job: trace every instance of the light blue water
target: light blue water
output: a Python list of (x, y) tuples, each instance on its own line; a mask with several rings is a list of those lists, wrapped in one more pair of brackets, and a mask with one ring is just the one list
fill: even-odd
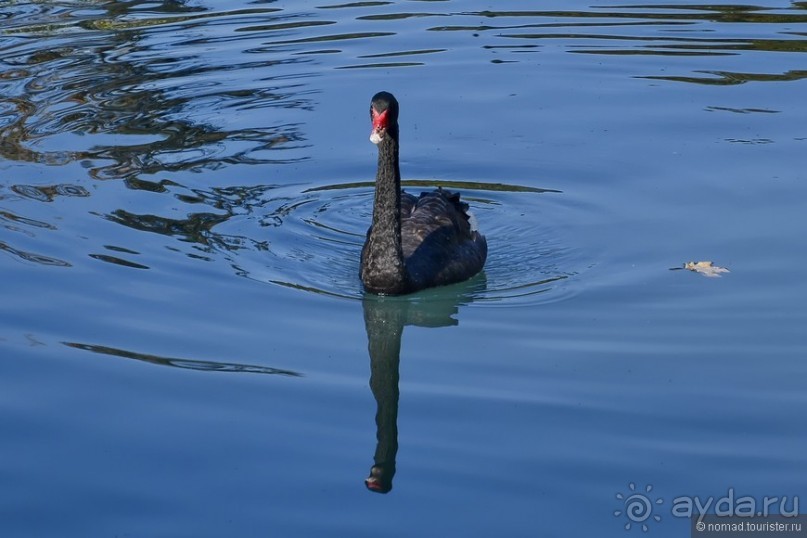
[[(628, 536), (685, 536), (690, 522), (671, 513), (675, 498), (780, 497), (807, 499), (805, 480), (805, 284), (805, 91), (807, 16), (803, 3), (610, 5), (575, 1), (552, 5), (450, 1), (344, 3), (120, 2), (0, 3), (0, 528), (2, 537), (166, 536)], [(484, 274), (466, 283), (399, 299), (363, 298), (357, 276), (359, 251), (370, 217), (376, 148), (369, 142), (368, 99), (383, 88), (401, 101), (402, 170), (411, 192), (442, 185), (463, 191), (489, 241), (490, 253)], [(395, 461), (391, 492), (379, 496), (363, 486), (373, 464)], [(732, 271), (716, 279), (671, 267), (706, 259)], [(637, 492), (653, 504), (648, 514), (628, 516), (626, 498)]]

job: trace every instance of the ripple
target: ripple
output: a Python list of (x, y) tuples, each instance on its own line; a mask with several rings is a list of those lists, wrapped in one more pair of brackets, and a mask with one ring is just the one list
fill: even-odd
[(704, 109), (710, 112), (730, 112), (740, 114), (762, 113), (765, 114), (776, 114), (782, 112), (778, 110), (759, 108), (738, 108), (718, 106), (709, 106)]
[(373, 7), (389, 5), (393, 3), (389, 1), (361, 1), (359, 2), (353, 2), (341, 4), (327, 5), (323, 6), (319, 6), (318, 9), (331, 9), (354, 8)]
[(139, 269), (151, 269), (147, 266), (121, 258), (120, 257), (103, 254), (88, 254), (91, 258), (108, 263), (124, 267)]
[(173, 367), (183, 369), (212, 372), (261, 374), (278, 375), (292, 377), (300, 377), (304, 374), (292, 370), (276, 368), (267, 366), (228, 362), (176, 358), (160, 356), (101, 345), (73, 342), (61, 342), (68, 347), (103, 355), (140, 361), (156, 365)]
[(372, 54), (367, 54), (359, 56), (361, 58), (380, 58), (391, 57), (404, 56), (417, 55), (439, 53), (448, 51), (445, 49), (420, 49), (418, 50), (392, 52)]
[[(140, 213), (119, 209), (102, 216), (108, 220), (141, 231), (174, 237), (181, 242), (174, 250), (194, 260), (228, 264), (236, 274), (250, 279), (311, 293), (358, 300), (364, 296), (358, 276), (360, 252), (372, 217), (374, 182), (363, 181), (320, 185), (311, 187), (270, 185), (199, 189), (190, 189), (174, 183), (162, 184), (158, 192), (169, 195), (195, 209), (182, 217)], [(580, 257), (576, 250), (561, 240), (558, 225), (550, 218), (540, 218), (543, 210), (554, 210), (553, 198), (561, 191), (510, 184), (459, 181), (405, 180), (402, 187), (413, 193), (438, 187), (460, 191), (475, 213), (489, 242), (488, 262), (482, 274), (454, 288), (468, 300), (496, 306), (520, 305), (554, 301), (570, 296), (571, 282), (591, 264)], [(146, 263), (136, 264), (116, 256), (90, 254), (94, 259), (131, 267), (146, 268)], [(428, 290), (417, 295), (427, 297), (436, 292)], [(155, 191), (147, 182), (144, 190)]]
[(0, 221), (4, 221), (10, 224), (4, 225), (8, 228), (16, 228), (15, 224), (23, 224), (31, 227), (55, 230), (56, 227), (46, 222), (41, 221), (18, 215), (9, 211), (0, 210)]
[(336, 69), (359, 69), (378, 68), (383, 69), (405, 67), (415, 67), (425, 65), (421, 62), (387, 62), (379, 63), (372, 63), (351, 65), (336, 67)]
[(774, 140), (767, 138), (740, 139), (738, 138), (727, 138), (724, 140), (730, 143), (735, 143), (751, 145), (763, 145), (770, 144), (774, 143)]
[[(408, 7), (390, 1), (333, 1), (315, 7), (283, 6), (216, 9), (181, 2), (87, 3), (13, 3), (7, 7), (0, 63), (0, 156), (6, 161), (74, 167), (92, 179), (121, 179), (125, 188), (159, 193), (149, 201), (169, 199), (173, 207), (96, 207), (92, 215), (147, 233), (173, 237), (186, 255), (230, 264), (238, 274), (288, 287), (352, 298), (359, 297), (358, 255), (371, 214), (372, 183), (220, 188), (215, 182), (255, 182), (256, 165), (266, 165), (270, 177), (292, 177), (274, 165), (311, 164), (324, 134), (318, 124), (333, 96), (398, 68), (392, 78), (417, 72), (423, 80), (430, 79), (424, 69), (455, 69), (469, 64), (528, 62), (547, 66), (546, 78), (560, 62), (590, 66), (596, 61), (582, 54), (610, 55), (618, 76), (717, 86), (800, 81), (807, 76), (799, 61), (807, 41), (797, 25), (807, 22), (802, 2), (774, 9), (752, 5), (629, 4), (560, 9), (531, 9), (512, 3), (419, 2)], [(509, 304), (562, 297), (588, 264), (584, 256), (560, 238), (559, 224), (547, 224), (535, 214), (555, 203), (556, 193), (508, 185), (438, 182), (447, 188), (460, 189), (477, 211), (490, 243), (489, 262), (472, 295), (481, 302)], [(58, 196), (87, 197), (84, 187), (68, 184), (41, 186), (18, 184), (9, 189), (26, 199), (50, 203)], [(19, 216), (23, 210), (2, 215), (3, 223), (21, 230), (38, 225)], [(760, 107), (738, 108), (731, 103), (707, 109), (741, 114), (778, 112)], [(733, 145), (764, 145), (778, 138), (720, 137)], [(95, 259), (119, 265), (131, 264), (130, 255), (91, 254)], [(491, 94), (470, 88), (467, 99), (482, 106)], [(201, 172), (213, 172), (189, 188), (178, 184)], [(407, 181), (407, 188), (432, 188), (437, 181)], [(750, 66), (739, 61), (752, 56), (771, 60)], [(173, 212), (176, 204), (195, 206), (184, 212)], [(308, 168), (306, 179), (325, 176)], [(243, 173), (253, 179), (229, 179)], [(155, 265), (149, 260), (130, 267)]]
[[(304, 155), (289, 155), (287, 150), (306, 148), (299, 121), (286, 121), (281, 113), (276, 123), (256, 122), (250, 112), (260, 108), (288, 108), (311, 109), (313, 92), (298, 81), (314, 75), (303, 67), (311, 60), (263, 47), (257, 60), (253, 50), (256, 38), (286, 36), (334, 21), (310, 21), (302, 14), (288, 14), (277, 8), (251, 8), (215, 11), (193, 6), (152, 6), (142, 12), (136, 5), (122, 8), (124, 16), (101, 6), (43, 6), (15, 8), (15, 25), (2, 32), (15, 37), (6, 40), (0, 65), (0, 156), (12, 160), (64, 165), (79, 161), (89, 169), (91, 177), (102, 179), (127, 179), (144, 172), (214, 169), (232, 163), (290, 163), (307, 159)], [(212, 55), (208, 52), (228, 41), (245, 41), (240, 61), (232, 62), (233, 55)], [(258, 67), (272, 70), (244, 85), (248, 78), (231, 72), (251, 73)], [(231, 31), (198, 33), (200, 24), (209, 29), (225, 24)], [(224, 128), (238, 113), (242, 115), (237, 127)], [(131, 143), (119, 143), (124, 135)]]
[(10, 186), (12, 191), (26, 198), (44, 202), (53, 202), (58, 196), (69, 197), (86, 197), (90, 196), (89, 191), (82, 186), (70, 184), (63, 184), (43, 186), (35, 186), (22, 184)]
[(70, 263), (60, 259), (19, 249), (15, 248), (8, 244), (0, 240), (0, 250), (4, 251), (14, 256), (23, 261), (34, 263), (40, 265), (62, 267), (71, 267)]
[[(273, 228), (266, 251), (240, 250), (229, 259), (239, 275), (307, 292), (352, 299), (364, 297), (359, 280), (359, 256), (372, 215), (373, 182), (356, 182), (324, 185), (292, 192), (287, 189), (272, 192), (272, 196), (283, 195), (258, 206), (270, 211), (248, 217)], [(557, 300), (569, 296), (568, 281), (582, 272), (587, 265), (569, 245), (563, 245), (553, 224), (536, 224), (535, 212), (551, 200), (538, 195), (556, 195), (559, 191), (524, 186), (451, 181), (411, 180), (402, 182), (404, 189), (416, 193), (422, 188), (442, 187), (459, 190), (477, 217), (489, 243), (488, 261), (482, 274), (457, 287), (471, 301), (498, 306), (531, 304)], [(433, 289), (416, 294), (429, 296)]]
[[(593, 7), (587, 10), (479, 9), (478, 5), (461, 9), (455, 2), (428, 2), (428, 11), (405, 11), (388, 1), (327, 2), (311, 11), (278, 7), (249, 7), (218, 10), (182, 3), (131, 3), (124, 6), (88, 3), (14, 3), (5, 29), (0, 72), (0, 156), (11, 161), (26, 161), (58, 166), (85, 162), (93, 179), (129, 179), (138, 175), (166, 172), (214, 170), (233, 164), (293, 164), (311, 158), (305, 131), (305, 115), (285, 113), (281, 110), (314, 111), (321, 88), (312, 83), (328, 71), (377, 73), (396, 68), (401, 71), (465, 63), (470, 46), (497, 57), (489, 60), (494, 65), (538, 61), (538, 55), (524, 52), (548, 52), (545, 43), (559, 44), (565, 52), (619, 56), (734, 56), (760, 52), (797, 53), (807, 50), (804, 33), (792, 31), (792, 26), (807, 21), (802, 4), (775, 9), (749, 5), (617, 5)], [(714, 70), (677, 73), (670, 68), (661, 73), (643, 62), (634, 77), (712, 85), (731, 85), (757, 81), (790, 81), (804, 79), (805, 70), (785, 68), (768, 74), (730, 71), (716, 59)], [(785, 31), (759, 33), (757, 27), (789, 25)], [(270, 124), (254, 111), (272, 108)], [(123, 136), (133, 143), (120, 144)]]
[(650, 76), (636, 77), (654, 80), (664, 80), (678, 82), (683, 82), (706, 85), (725, 86), (730, 86), (744, 84), (751, 82), (786, 82), (802, 80), (807, 78), (807, 71), (803, 70), (792, 70), (782, 73), (747, 73), (716, 71), (694, 71), (697, 73), (705, 74), (710, 76)]

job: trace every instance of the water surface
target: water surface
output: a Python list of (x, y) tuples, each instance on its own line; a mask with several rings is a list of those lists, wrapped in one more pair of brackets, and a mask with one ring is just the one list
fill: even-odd
[[(0, 479), (0, 533), (4, 536), (525, 536), (622, 536), (634, 532), (676, 537), (688, 532), (688, 521), (670, 515), (672, 499), (682, 496), (807, 496), (804, 480), (805, 336), (804, 236), (807, 13), (803, 2), (621, 4), (571, 1), (552, 5), (448, 0), (395, 2), (0, 2), (0, 325)], [(402, 171), (410, 192), (441, 186), (462, 191), (488, 238), (490, 254), (484, 273), (463, 284), (400, 298), (364, 297), (358, 279), (358, 256), (370, 217), (376, 149), (369, 142), (368, 99), (384, 88), (401, 101)], [(647, 519), (628, 518), (624, 499), (635, 491), (656, 502)], [(671, 268), (708, 259), (732, 271), (717, 279)], [(368, 491), (363, 482), (375, 464), (381, 477), (386, 494)]]

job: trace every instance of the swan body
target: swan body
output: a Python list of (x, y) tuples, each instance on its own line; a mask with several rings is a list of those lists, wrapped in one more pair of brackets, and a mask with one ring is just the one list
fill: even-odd
[(378, 146), (378, 164), (372, 223), (362, 250), (360, 276), (365, 290), (372, 293), (394, 295), (410, 293), (431, 287), (445, 285), (466, 280), (483, 269), (487, 254), (487, 240), (475, 229), (475, 221), (468, 211), (468, 205), (460, 200), (461, 195), (440, 189), (415, 196), (401, 191), (398, 134), (398, 101), (389, 92), (380, 92), (373, 97), (370, 110), (373, 127), (370, 140)]

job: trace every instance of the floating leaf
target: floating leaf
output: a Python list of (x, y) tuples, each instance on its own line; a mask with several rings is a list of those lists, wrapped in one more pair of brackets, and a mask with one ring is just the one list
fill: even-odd
[(721, 273), (726, 273), (730, 272), (728, 269), (715, 265), (710, 261), (704, 261), (692, 262), (692, 261), (684, 264), (683, 268), (692, 271), (697, 272), (707, 277), (720, 277)]

